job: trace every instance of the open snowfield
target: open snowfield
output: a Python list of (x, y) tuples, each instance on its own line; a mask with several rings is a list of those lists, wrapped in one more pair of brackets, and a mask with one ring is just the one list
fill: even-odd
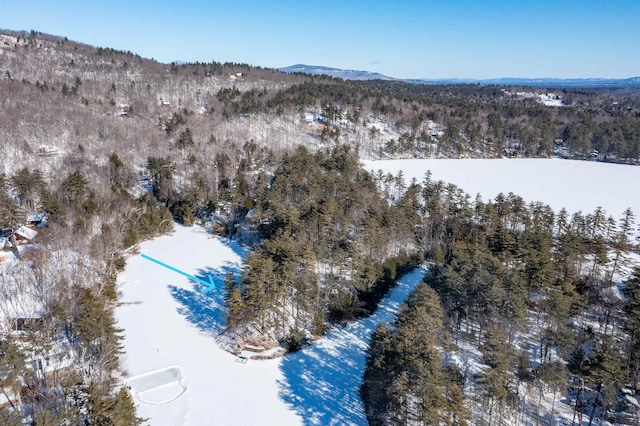
[(365, 168), (372, 172), (381, 171), (395, 175), (401, 169), (408, 183), (413, 177), (419, 182), (423, 181), (426, 171), (431, 170), (433, 179), (452, 183), (461, 188), (473, 198), (479, 193), (484, 201), (492, 199), (501, 192), (506, 195), (510, 192), (519, 195), (527, 202), (540, 201), (548, 205), (556, 212), (565, 207), (570, 214), (576, 212), (591, 213), (599, 206), (618, 221), (626, 207), (630, 207), (637, 217), (640, 217), (640, 167), (635, 166), (587, 161), (556, 159), (413, 159), (411, 160), (393, 160), (363, 161)]
[(225, 275), (229, 270), (239, 271), (242, 252), (241, 248), (208, 234), (200, 227), (187, 228), (176, 225), (174, 233), (140, 244), (141, 252), (181, 270), (207, 280), (210, 273), (218, 289), (205, 293), (204, 287), (185, 277), (136, 255), (129, 258), (126, 269), (119, 277), (122, 304), (116, 311), (117, 325), (125, 330), (123, 366), (127, 373), (126, 382), (131, 390), (141, 416), (149, 419), (152, 426), (202, 425), (367, 425), (358, 392), (369, 338), (380, 321), (393, 321), (395, 312), (424, 274), (424, 270), (418, 270), (404, 277), (384, 301), (374, 315), (328, 335), (300, 352), (281, 358), (269, 360), (250, 360), (245, 364), (237, 362), (237, 358), (221, 349), (214, 340), (224, 327), (221, 286)]
[(279, 397), (279, 382), (283, 380), (278, 360), (261, 362), (237, 363), (235, 357), (219, 348), (214, 339), (223, 327), (224, 316), (220, 288), (227, 271), (239, 269), (242, 252), (240, 248), (213, 237), (200, 227), (187, 228), (175, 225), (175, 233), (141, 244), (140, 251), (188, 273), (203, 277), (211, 273), (218, 289), (205, 294), (203, 285), (192, 282), (187, 278), (138, 256), (131, 257), (124, 272), (119, 275), (122, 305), (115, 311), (119, 327), (124, 328), (124, 355), (122, 361), (140, 416), (148, 418), (150, 425), (226, 425), (273, 424), (268, 419), (277, 419), (278, 424), (287, 425), (301, 424), (300, 419)]

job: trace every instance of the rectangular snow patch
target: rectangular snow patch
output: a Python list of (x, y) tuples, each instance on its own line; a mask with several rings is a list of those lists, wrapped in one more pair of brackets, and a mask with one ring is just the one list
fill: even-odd
[(179, 366), (172, 366), (167, 368), (146, 373), (133, 377), (127, 380), (126, 383), (137, 392), (142, 392), (167, 384), (174, 382), (178, 382), (182, 379), (182, 375)]

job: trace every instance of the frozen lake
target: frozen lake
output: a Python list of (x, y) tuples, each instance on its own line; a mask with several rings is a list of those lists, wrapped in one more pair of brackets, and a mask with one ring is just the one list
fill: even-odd
[(551, 206), (556, 213), (563, 207), (570, 213), (578, 212), (591, 213), (599, 206), (618, 221), (626, 207), (630, 207), (636, 215), (640, 215), (640, 167), (636, 166), (584, 161), (553, 159), (413, 159), (411, 160), (387, 160), (363, 161), (365, 168), (373, 173), (379, 170), (396, 175), (401, 169), (408, 183), (414, 177), (419, 183), (424, 179), (425, 173), (430, 169), (433, 179), (452, 183), (461, 188), (473, 198), (479, 193), (484, 201), (492, 199), (500, 193), (507, 194), (511, 192), (520, 196), (527, 202), (540, 201)]

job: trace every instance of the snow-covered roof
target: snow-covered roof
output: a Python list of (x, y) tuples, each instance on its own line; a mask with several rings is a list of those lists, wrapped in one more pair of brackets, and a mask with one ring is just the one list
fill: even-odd
[(17, 230), (14, 233), (26, 239), (31, 240), (37, 235), (37, 231), (31, 229), (26, 226), (22, 226)]
[(36, 214), (31, 214), (27, 216), (27, 222), (41, 222), (46, 221), (47, 217), (46, 214), (42, 213), (38, 213)]

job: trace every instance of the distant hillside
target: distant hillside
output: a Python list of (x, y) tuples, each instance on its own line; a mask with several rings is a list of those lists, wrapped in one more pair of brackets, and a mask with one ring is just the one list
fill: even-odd
[(346, 70), (322, 66), (318, 66), (299, 64), (298, 64), (278, 69), (281, 71), (289, 73), (301, 73), (313, 75), (325, 75), (333, 77), (341, 78), (345, 80), (395, 80), (394, 78), (386, 76), (382, 74), (367, 71), (353, 70)]
[(470, 84), (516, 86), (546, 87), (553, 88), (640, 88), (640, 77), (633, 77), (625, 79), (585, 78), (572, 78), (568, 79), (552, 78), (516, 78), (474, 79), (455, 78), (433, 79), (424, 78), (416, 79), (399, 79), (374, 72), (358, 70), (347, 70), (323, 66), (297, 64), (277, 69), (289, 73), (301, 73), (313, 75), (325, 75), (350, 80), (395, 80), (421, 84)]
[(425, 84), (470, 84), (493, 85), (518, 86), (544, 87), (555, 88), (640, 88), (640, 77), (631, 77), (633, 78), (621, 79), (589, 78), (561, 79), (557, 78), (507, 78), (485, 79), (417, 79), (405, 80), (409, 82)]

